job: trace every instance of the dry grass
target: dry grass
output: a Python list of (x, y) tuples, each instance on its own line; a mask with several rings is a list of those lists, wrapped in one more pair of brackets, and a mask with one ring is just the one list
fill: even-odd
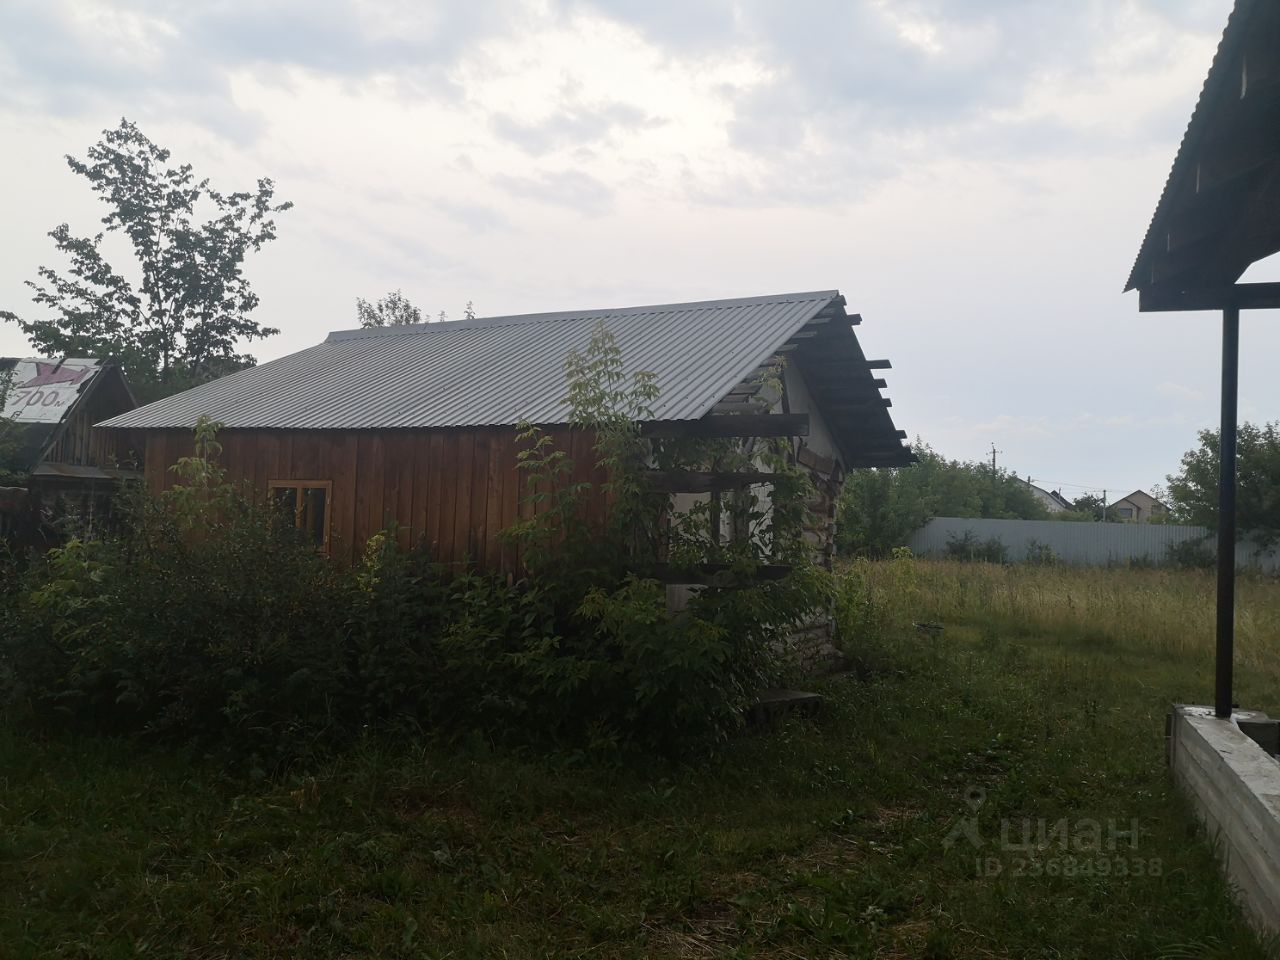
[[(914, 621), (938, 622), (947, 627), (968, 626), (984, 635), (1058, 640), (1071, 653), (1097, 654), (1103, 661), (1108, 653), (1168, 664), (1179, 678), (1178, 688), (1196, 690), (1200, 699), (1210, 696), (1215, 637), (1215, 578), (1211, 571), (1011, 565), (916, 560), (850, 566), (850, 574), (868, 584), (885, 610), (886, 632), (903, 632)], [(1255, 708), (1280, 712), (1280, 582), (1271, 577), (1241, 576), (1237, 589), (1236, 662), (1238, 692)]]

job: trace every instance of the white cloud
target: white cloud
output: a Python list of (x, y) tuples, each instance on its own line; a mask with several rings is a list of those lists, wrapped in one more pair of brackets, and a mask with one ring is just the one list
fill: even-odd
[(1029, 416), (1001, 414), (990, 420), (973, 424), (969, 429), (969, 433), (975, 437), (990, 436), (997, 439), (1004, 438), (1048, 437), (1055, 433), (1048, 416)]
[(1157, 394), (1168, 399), (1200, 402), (1205, 399), (1203, 392), (1179, 383), (1168, 381), (1162, 381), (1156, 385), (1155, 390)]

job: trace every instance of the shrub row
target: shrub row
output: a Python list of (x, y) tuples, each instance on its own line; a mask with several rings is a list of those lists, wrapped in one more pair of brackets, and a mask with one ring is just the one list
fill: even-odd
[(341, 743), (369, 726), (426, 729), (449, 734), (477, 731), (498, 740), (674, 750), (681, 744), (722, 737), (737, 724), (741, 709), (759, 688), (777, 680), (779, 643), (825, 588), (819, 571), (800, 571), (783, 581), (734, 590), (707, 588), (680, 613), (668, 614), (664, 589), (652, 579), (581, 580), (570, 570), (562, 580), (507, 582), (475, 573), (449, 576), (421, 550), (399, 550), (394, 533), (376, 537), (354, 569), (331, 564), (250, 500), (225, 488), (180, 490), (158, 499), (141, 497), (116, 536), (95, 542), (71, 541), (12, 578), (0, 611), (0, 696), (9, 710), (39, 723), (175, 742), (230, 745), (270, 763)]
[[(123, 508), (124, 520), (104, 539), (58, 547), (0, 591), (0, 705), (40, 722), (180, 742), (226, 744), (270, 763), (338, 744), (369, 727), (424, 729), (452, 734), (479, 731), (496, 740), (670, 750), (726, 736), (758, 689), (778, 681), (787, 634), (830, 605), (831, 577), (812, 567), (804, 533), (811, 484), (780, 441), (748, 451), (729, 441), (650, 443), (638, 428), (658, 390), (651, 374), (624, 376), (618, 345), (600, 324), (583, 355), (573, 352), (565, 363), (572, 423), (595, 437), (596, 465), (610, 476), (594, 493), (610, 502), (608, 521), (594, 530), (585, 522), (589, 484), (573, 482), (573, 465), (536, 426), (522, 425), (517, 461), (536, 510), (508, 531), (531, 575), (515, 584), (473, 572), (444, 571), (421, 550), (400, 550), (395, 530), (372, 539), (360, 562), (348, 570), (321, 559), (288, 521), (225, 482), (215, 424), (202, 417), (195, 428), (195, 455), (178, 461), (174, 488), (154, 498), (138, 492)], [(755, 495), (726, 498), (731, 526), (751, 531), (722, 546), (719, 516), (706, 509), (677, 515), (644, 481), (645, 469), (652, 464), (670, 470), (771, 469), (773, 479), (767, 511)], [(678, 612), (668, 611), (664, 587), (642, 576), (664, 551), (672, 562), (723, 564), (730, 582), (702, 589)], [(782, 581), (758, 583), (749, 574), (762, 562), (793, 564), (793, 572)]]

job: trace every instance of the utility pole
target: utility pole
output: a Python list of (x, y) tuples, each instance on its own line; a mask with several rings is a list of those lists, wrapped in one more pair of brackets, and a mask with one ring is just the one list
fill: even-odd
[(997, 467), (997, 454), (1004, 451), (997, 451), (994, 441), (991, 446), (991, 468), (994, 477)]
[(1107, 495), (1107, 491), (1104, 487), (1100, 509), (1101, 513), (1101, 521), (1106, 523)]

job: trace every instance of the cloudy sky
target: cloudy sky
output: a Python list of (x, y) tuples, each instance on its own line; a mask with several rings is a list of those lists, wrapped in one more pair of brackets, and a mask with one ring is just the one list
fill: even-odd
[[(2, 0), (0, 13), (0, 307), (31, 313), (24, 281), (57, 259), (46, 233), (61, 221), (90, 234), (102, 212), (61, 158), (84, 150), (123, 115), (223, 189), (245, 188), (264, 175), (297, 207), (279, 218), (279, 239), (247, 265), (262, 302), (257, 318), (284, 331), (253, 348), (260, 360), (288, 353), (354, 323), (354, 301), (399, 288), (425, 310), (459, 316), (468, 299), (485, 315), (839, 288), (865, 320), (858, 332), (869, 355), (890, 357), (889, 391), (899, 425), (953, 458), (983, 458), (995, 443), (1001, 464), (1073, 495), (1086, 489), (1119, 492), (1160, 483), (1216, 413), (1218, 319), (1210, 314), (1137, 314), (1135, 296), (1120, 294), (1231, 5), (1223, 0), (463, 0)], [(1280, 385), (1265, 368), (1280, 346), (1275, 318), (1255, 313), (1244, 318), (1241, 413), (1253, 420), (1280, 415)], [(0, 355), (30, 352), (17, 329), (0, 326)], [(1280, 277), (1266, 262), (1249, 279)]]

